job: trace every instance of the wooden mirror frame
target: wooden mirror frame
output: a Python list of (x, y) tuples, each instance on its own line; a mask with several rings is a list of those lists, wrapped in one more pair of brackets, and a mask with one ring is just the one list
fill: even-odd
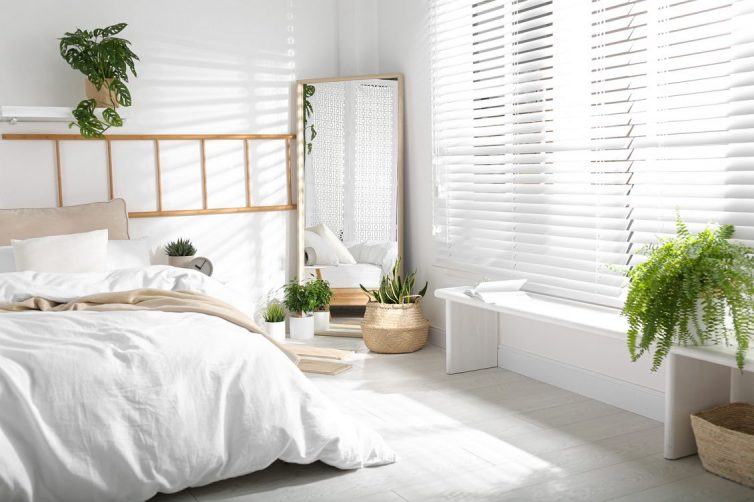
[[(296, 81), (297, 107), (297, 197), (298, 232), (297, 239), (297, 278), (303, 281), (305, 272), (304, 253), (304, 243), (306, 223), (305, 218), (304, 141), (303, 89), (305, 85), (325, 83), (376, 79), (397, 81), (398, 87), (398, 102), (397, 135), (398, 139), (397, 152), (397, 179), (398, 185), (396, 206), (398, 255), (402, 257), (404, 249), (404, 237), (403, 233), (404, 221), (404, 78), (402, 73), (386, 73), (351, 76), (300, 80)], [(333, 299), (330, 305), (337, 306), (364, 305), (369, 301), (365, 293), (357, 288), (333, 288)]]

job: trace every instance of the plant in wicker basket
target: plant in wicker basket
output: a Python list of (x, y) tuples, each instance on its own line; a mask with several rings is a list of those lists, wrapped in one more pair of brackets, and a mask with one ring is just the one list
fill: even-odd
[(634, 362), (646, 352), (654, 348), (652, 371), (657, 370), (675, 343), (687, 344), (728, 343), (732, 339), (737, 346), (736, 357), (738, 367), (742, 369), (754, 324), (754, 250), (742, 244), (730, 240), (736, 231), (732, 225), (723, 225), (716, 228), (706, 228), (698, 234), (691, 234), (683, 221), (677, 218), (677, 236), (662, 240), (647, 247), (648, 260), (633, 268), (628, 274), (631, 281), (622, 314), (628, 318), (628, 344), (631, 357)]
[(428, 339), (429, 323), (422, 314), (419, 302), (428, 289), (428, 283), (417, 293), (413, 293), (415, 281), (415, 272), (408, 274), (405, 279), (400, 276), (400, 258), (398, 258), (389, 276), (384, 276), (378, 289), (370, 291), (361, 284), (361, 289), (368, 295), (370, 300), (366, 307), (364, 319), (361, 324), (365, 343), (371, 351), (381, 353), (399, 353), (414, 352), (424, 347)]
[(408, 274), (404, 280), (400, 275), (401, 258), (398, 257), (389, 276), (382, 276), (381, 283), (379, 289), (370, 291), (362, 285), (360, 285), (361, 289), (368, 295), (371, 301), (378, 302), (384, 304), (398, 304), (413, 303), (417, 302), (425, 295), (428, 288), (428, 282), (417, 294), (411, 294), (415, 283), (415, 272)]

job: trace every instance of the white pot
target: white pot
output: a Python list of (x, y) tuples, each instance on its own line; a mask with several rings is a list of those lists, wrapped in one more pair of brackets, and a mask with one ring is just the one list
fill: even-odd
[(314, 331), (318, 334), (323, 333), (329, 330), (330, 318), (330, 311), (313, 311), (314, 323)]
[(281, 343), (285, 341), (286, 334), (285, 325), (285, 321), (275, 322), (269, 322), (265, 321), (266, 328), (268, 336), (276, 341)]
[[(696, 305), (699, 329), (709, 337), (709, 333), (706, 333), (707, 327), (703, 319), (703, 309), (704, 303), (702, 299), (697, 299)], [(701, 345), (706, 345), (703, 343), (696, 325), (691, 321), (688, 326), (689, 332), (694, 343)], [(725, 306), (726, 313), (724, 322), (724, 326), (727, 331), (731, 331), (733, 328), (733, 319), (729, 307)], [(705, 340), (712, 345), (717, 343), (709, 339)], [(717, 300), (721, 302), (723, 300)]]
[(314, 317), (310, 315), (303, 316), (305, 317), (290, 316), (289, 318), (290, 338), (298, 340), (308, 340), (314, 338)]

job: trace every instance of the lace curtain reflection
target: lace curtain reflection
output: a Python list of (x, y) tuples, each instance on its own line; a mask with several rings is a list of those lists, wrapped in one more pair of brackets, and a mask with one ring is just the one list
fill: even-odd
[(311, 100), (313, 108), (312, 122), (318, 132), (305, 167), (306, 213), (306, 226), (325, 223), (345, 242), (359, 242), (368, 240), (395, 241), (397, 233), (396, 215), (397, 191), (397, 82), (384, 80), (364, 80), (318, 84)]

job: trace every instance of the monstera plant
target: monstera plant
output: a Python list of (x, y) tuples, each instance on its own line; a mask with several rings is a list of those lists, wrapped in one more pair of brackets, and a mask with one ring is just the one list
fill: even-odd
[[(304, 161), (307, 155), (311, 154), (313, 146), (313, 142), (316, 137), (317, 132), (311, 119), (314, 112), (311, 100), (316, 91), (315, 86), (308, 84), (304, 84), (303, 89), (303, 109), (304, 131)], [(307, 138), (307, 132), (308, 134), (308, 141)]]
[[(140, 59), (129, 47), (130, 41), (115, 36), (126, 28), (126, 22), (89, 31), (78, 29), (74, 32), (67, 32), (60, 40), (60, 54), (72, 68), (81, 72), (87, 77), (87, 98), (79, 103), (72, 113), (75, 120), (69, 126), (77, 126), (84, 137), (102, 137), (109, 128), (122, 126), (123, 120), (116, 110), (118, 106), (129, 107), (132, 101), (130, 92), (126, 84), (129, 79), (129, 72), (136, 77), (135, 62)], [(99, 107), (104, 107), (100, 117), (94, 111)]]

